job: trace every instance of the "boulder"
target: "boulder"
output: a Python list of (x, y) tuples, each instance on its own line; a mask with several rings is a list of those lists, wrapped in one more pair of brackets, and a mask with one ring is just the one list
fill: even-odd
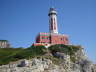
[(18, 66), (20, 67), (24, 67), (29, 65), (29, 64), (28, 60), (24, 59), (25, 60), (22, 60)]

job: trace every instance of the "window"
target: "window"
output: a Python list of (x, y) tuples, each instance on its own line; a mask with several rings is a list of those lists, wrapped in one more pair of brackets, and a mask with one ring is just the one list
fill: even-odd
[(42, 37), (42, 39), (45, 39), (45, 37)]
[(64, 38), (61, 38), (62, 41), (64, 41)]

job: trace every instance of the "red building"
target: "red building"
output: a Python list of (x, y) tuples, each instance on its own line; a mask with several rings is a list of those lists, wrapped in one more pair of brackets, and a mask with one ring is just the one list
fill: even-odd
[(69, 40), (67, 35), (61, 34), (58, 33), (57, 19), (57, 13), (55, 9), (54, 8), (50, 8), (48, 16), (49, 16), (49, 31), (51, 32), (47, 33), (39, 33), (37, 37), (36, 38), (36, 43), (32, 44), (35, 46), (39, 45), (43, 45), (47, 46), (48, 45), (59, 44), (63, 44), (68, 45), (69, 44)]

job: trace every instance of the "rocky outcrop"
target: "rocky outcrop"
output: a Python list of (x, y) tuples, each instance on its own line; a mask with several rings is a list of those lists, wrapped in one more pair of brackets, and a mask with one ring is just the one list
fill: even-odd
[[(29, 60), (25, 59), (17, 61), (18, 62), (9, 63), (8, 65), (4, 65), (0, 66), (0, 72), (96, 72), (96, 65), (94, 64), (89, 60), (88, 59), (83, 50), (84, 49), (79, 49), (81, 50), (77, 50), (79, 51), (75, 53), (76, 54), (72, 56), (64, 54), (65, 53), (56, 52), (55, 56), (60, 57), (55, 59), (58, 59), (57, 63), (54, 62), (54, 59), (52, 61), (52, 57), (51, 60), (50, 58), (48, 59), (47, 57), (35, 58)], [(54, 55), (53, 57), (54, 58)]]

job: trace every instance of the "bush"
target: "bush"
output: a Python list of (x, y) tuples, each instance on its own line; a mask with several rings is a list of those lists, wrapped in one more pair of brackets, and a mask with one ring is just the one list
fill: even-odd
[(77, 52), (81, 47), (78, 46), (68, 45), (59, 44), (57, 45), (50, 46), (48, 49), (53, 53), (56, 52), (60, 52), (70, 55), (74, 55), (76, 51)]
[(70, 55), (70, 59), (73, 63), (74, 62), (76, 61), (75, 57), (74, 57), (76, 52), (81, 49), (82, 49), (81, 46), (68, 45), (58, 44), (59, 45), (55, 45), (51, 46), (48, 48), (51, 52), (53, 54), (57, 52), (59, 52), (63, 53), (67, 55)]
[(14, 61), (21, 59), (28, 58), (32, 58), (38, 56), (44, 55), (46, 52), (46, 48), (43, 46), (32, 46), (30, 47), (25, 49), (23, 48), (4, 48), (0, 49), (0, 65), (4, 64), (8, 64), (9, 62)]
[[(46, 54), (47, 50), (44, 46), (32, 46), (28, 48), (1, 48), (0, 51), (0, 65), (4, 64), (8, 64), (9, 62), (14, 61), (21, 59), (27, 59), (37, 57), (39, 57), (45, 54)], [(49, 47), (48, 50), (49, 50), (53, 53), (56, 52), (62, 52), (71, 56), (72, 61), (75, 61), (75, 58), (72, 57), (75, 53), (76, 52), (82, 47), (80, 46), (66, 45), (61, 44), (59, 45), (54, 45)], [(51, 59), (55, 61), (54, 62), (60, 61), (58, 59), (54, 58)], [(51, 58), (50, 56), (49, 58)]]

